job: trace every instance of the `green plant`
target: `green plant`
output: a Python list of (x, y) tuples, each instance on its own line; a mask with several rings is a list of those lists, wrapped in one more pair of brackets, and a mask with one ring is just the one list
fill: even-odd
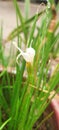
[[(59, 90), (58, 86), (57, 89), (56, 87), (59, 83), (59, 64), (57, 64), (55, 69), (51, 77), (48, 77), (49, 66), (50, 54), (52, 54), (52, 49), (59, 39), (59, 33), (56, 34), (56, 32), (59, 26), (59, 22), (58, 21), (55, 25), (56, 20), (55, 17), (56, 17), (57, 7), (56, 8), (52, 1), (53, 0), (50, 0), (50, 4), (52, 5), (46, 7), (43, 11), (39, 13), (39, 10), (32, 18), (28, 19), (28, 14), (26, 14), (26, 19), (24, 18), (23, 17), (16, 1), (17, 0), (14, 0), (14, 5), (16, 10), (17, 28), (12, 31), (6, 39), (5, 42), (10, 41), (12, 40), (12, 44), (15, 44), (15, 45), (19, 51), (18, 51), (17, 55), (18, 56), (20, 50), (20, 54), (23, 56), (22, 60), (20, 57), (20, 62), (18, 61), (18, 57), (17, 57), (16, 70), (16, 74), (15, 79), (13, 76), (12, 82), (12, 84), (10, 80), (10, 76), (7, 71), (8, 64), (6, 68), (0, 74), (0, 78), (2, 78), (2, 82), (0, 86), (0, 130), (4, 129), (11, 130), (32, 130), (33, 127), (38, 118), (40, 118), (40, 117), (45, 110), (46, 108), (49, 104), (51, 100), (54, 96)], [(25, 50), (25, 52), (24, 52), (20, 49), (21, 45), (21, 42), (24, 42), (25, 48), (32, 48), (34, 51), (35, 52), (33, 58), (32, 56), (32, 51), (30, 51), (30, 59), (32, 58), (34, 59), (30, 61), (27, 61), (28, 57), (26, 49)], [(36, 23), (40, 15), (41, 17), (41, 25), (37, 27)], [(18, 41), (18, 45), (16, 45), (14, 42), (14, 39), (17, 35)], [(27, 71), (27, 74), (24, 82), (24, 72)], [(26, 13), (28, 10), (29, 4), (27, 5), (26, 3)], [(0, 55), (1, 59), (5, 59), (2, 57), (3, 55), (3, 51), (1, 56), (1, 54)], [(2, 38), (2, 32), (0, 35), (0, 39), (3, 39)], [(19, 19), (21, 23), (20, 27), (18, 21)], [(37, 29), (37, 32), (36, 37), (34, 34)], [(24, 37), (22, 38), (21, 32), (22, 33), (24, 34)], [(54, 20), (53, 26), (51, 27), (53, 20)], [(25, 57), (24, 55), (26, 54), (26, 58), (23, 58)], [(0, 46), (1, 44), (1, 40), (0, 41)], [(7, 83), (6, 85), (6, 81), (8, 81)], [(54, 92), (55, 87), (56, 89)], [(4, 66), (3, 62), (2, 63)], [(4, 116), (5, 114), (5, 118)], [(4, 124), (3, 122), (4, 120)]]

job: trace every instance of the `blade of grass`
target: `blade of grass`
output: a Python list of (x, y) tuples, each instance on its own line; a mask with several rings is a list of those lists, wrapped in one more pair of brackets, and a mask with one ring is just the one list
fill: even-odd
[(19, 18), (21, 25), (23, 25), (21, 24), (25, 21), (23, 21), (24, 19), (21, 13), (20, 9), (16, 0), (14, 0), (14, 4), (16, 11), (17, 15)]
[[(18, 129), (24, 129), (24, 126), (28, 112), (31, 100), (31, 99), (33, 92), (34, 89), (32, 88), (30, 88), (29, 84), (27, 87), (27, 91), (25, 93), (24, 98), (22, 103), (21, 110), (20, 108), (21, 112), (19, 117), (19, 121), (21, 118), (21, 122), (19, 124)], [(30, 80), (27, 82), (32, 82), (33, 84), (33, 73), (28, 80)]]
[(1, 105), (4, 109), (7, 114), (8, 115), (9, 115), (8, 111), (9, 107), (4, 96), (2, 91), (0, 87), (0, 103)]
[[(25, 0), (25, 19), (27, 20), (29, 16), (30, 4), (30, 0)], [(27, 42), (29, 31), (29, 27), (26, 31), (26, 44)]]
[(29, 39), (28, 44), (28, 48), (30, 45), (35, 31), (36, 24), (38, 17), (38, 12), (36, 12), (35, 18), (33, 22), (32, 28)]
[[(17, 72), (16, 79), (15, 83), (13, 87), (14, 89), (13, 88), (13, 93), (11, 103), (11, 111), (10, 116), (12, 116), (12, 121), (11, 121), (9, 126), (9, 130), (11, 129), (12, 130), (15, 123), (16, 123), (17, 113), (16, 115), (17, 111), (17, 108), (16, 110), (17, 106), (21, 107), (19, 106), (20, 102), (19, 104), (20, 100), (18, 101), (20, 94), (21, 93), (19, 93), (22, 86), (23, 73), (24, 71), (25, 66), (25, 62), (23, 60), (22, 67), (20, 69), (18, 65), (17, 68)], [(19, 112), (19, 111), (18, 110), (18, 112)]]
[(11, 117), (5, 121), (2, 125), (1, 127), (0, 125), (0, 130), (4, 130), (3, 129), (8, 123), (9, 122), (11, 121)]
[(4, 60), (3, 53), (2, 41), (3, 37), (3, 26), (1, 24), (0, 33), (0, 57), (2, 64), (4, 64)]
[(1, 107), (1, 103), (0, 106), (0, 127), (2, 123), (2, 116)]
[(24, 26), (24, 19), (22, 15), (19, 7), (16, 0), (14, 0), (14, 4), (16, 9), (16, 13), (18, 17), (19, 15), (19, 18), (22, 28), (24, 34), (25, 40), (26, 38), (26, 30)]
[(25, 0), (25, 19), (27, 20), (29, 16), (29, 12), (30, 0)]
[(6, 70), (7, 69), (3, 70), (0, 74), (0, 78), (5, 74)]

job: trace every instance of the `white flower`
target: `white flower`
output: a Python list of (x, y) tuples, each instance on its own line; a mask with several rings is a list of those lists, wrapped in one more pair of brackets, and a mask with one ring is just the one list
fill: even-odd
[(25, 52), (22, 51), (15, 43), (14, 41), (13, 43), (15, 46), (20, 52), (21, 53), (17, 56), (17, 60), (16, 60), (18, 64), (18, 58), (19, 60), (20, 56), (23, 56), (24, 60), (28, 63), (33, 64), (34, 57), (35, 55), (35, 50), (31, 47), (27, 48)]

